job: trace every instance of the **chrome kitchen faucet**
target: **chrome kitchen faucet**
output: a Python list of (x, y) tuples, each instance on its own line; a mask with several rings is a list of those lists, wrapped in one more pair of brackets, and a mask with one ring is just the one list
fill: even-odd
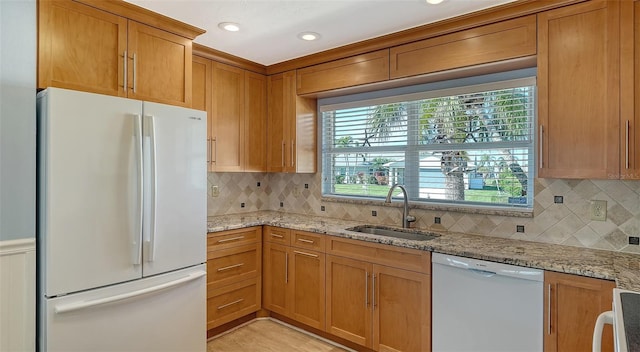
[(392, 195), (393, 192), (396, 187), (400, 188), (402, 190), (404, 198), (404, 203), (402, 223), (402, 228), (409, 228), (410, 222), (416, 221), (416, 217), (409, 215), (408, 196), (406, 189), (403, 185), (398, 184), (394, 184), (390, 189), (388, 193), (386, 198), (385, 203), (391, 203)]

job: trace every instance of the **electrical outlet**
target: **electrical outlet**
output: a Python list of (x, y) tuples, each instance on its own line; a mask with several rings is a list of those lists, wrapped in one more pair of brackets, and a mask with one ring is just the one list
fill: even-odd
[(292, 194), (296, 197), (300, 197), (301, 194), (300, 189), (298, 186), (294, 186), (292, 192)]
[(628, 240), (629, 244), (632, 245), (640, 245), (640, 237), (634, 236), (630, 236)]
[(516, 232), (520, 233), (524, 233), (525, 231), (525, 226), (523, 225), (516, 225)]
[(606, 221), (607, 217), (607, 201), (605, 200), (592, 200), (590, 209), (591, 215), (591, 220), (600, 221)]
[(373, 210), (371, 212), (371, 216), (376, 217), (377, 217), (377, 211)]
[(441, 218), (439, 217), (434, 217), (434, 223), (437, 224), (441, 224)]
[(218, 197), (219, 195), (219, 186), (215, 185), (211, 187), (211, 191), (212, 197)]

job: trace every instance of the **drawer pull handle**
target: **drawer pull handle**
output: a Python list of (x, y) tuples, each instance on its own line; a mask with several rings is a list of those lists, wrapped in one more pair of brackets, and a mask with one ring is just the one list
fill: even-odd
[(314, 240), (310, 240), (302, 238), (298, 238), (298, 241), (305, 243), (307, 243), (312, 244), (316, 242)]
[(217, 271), (219, 272), (228, 270), (240, 267), (244, 265), (244, 263), (241, 263), (237, 264), (221, 268), (218, 268)]
[(284, 238), (284, 236), (282, 235), (275, 234), (271, 234), (272, 237), (279, 238)]
[(318, 258), (318, 255), (294, 250), (294, 253), (310, 257), (317, 258)]
[(223, 243), (238, 240), (244, 239), (244, 236), (240, 236), (236, 237), (223, 239), (218, 240), (217, 244), (218, 243)]
[(233, 305), (236, 304), (240, 303), (244, 301), (244, 299), (241, 299), (234, 301), (217, 307), (217, 310), (220, 310)]

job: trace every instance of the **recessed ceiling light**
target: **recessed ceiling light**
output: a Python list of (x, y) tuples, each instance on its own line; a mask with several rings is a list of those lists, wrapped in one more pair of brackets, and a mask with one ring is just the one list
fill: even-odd
[(232, 32), (236, 32), (240, 30), (240, 28), (239, 24), (231, 22), (222, 22), (218, 24), (218, 27), (221, 29)]
[(307, 41), (314, 41), (319, 39), (320, 38), (320, 34), (313, 32), (302, 32), (298, 34), (298, 38)]
[(443, 2), (445, 0), (426, 0), (427, 3), (432, 4), (439, 4)]

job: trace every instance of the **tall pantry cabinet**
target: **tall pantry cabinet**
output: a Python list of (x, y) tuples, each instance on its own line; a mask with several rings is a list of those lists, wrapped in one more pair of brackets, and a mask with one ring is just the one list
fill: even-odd
[[(68, 0), (39, 0), (38, 77), (38, 88), (57, 87), (190, 107), (192, 90), (191, 80), (192, 40), (204, 31), (195, 27), (175, 21), (125, 2), (88, 0), (80, 2)], [(154, 27), (131, 18), (150, 20), (155, 25), (167, 26), (162, 28)]]

